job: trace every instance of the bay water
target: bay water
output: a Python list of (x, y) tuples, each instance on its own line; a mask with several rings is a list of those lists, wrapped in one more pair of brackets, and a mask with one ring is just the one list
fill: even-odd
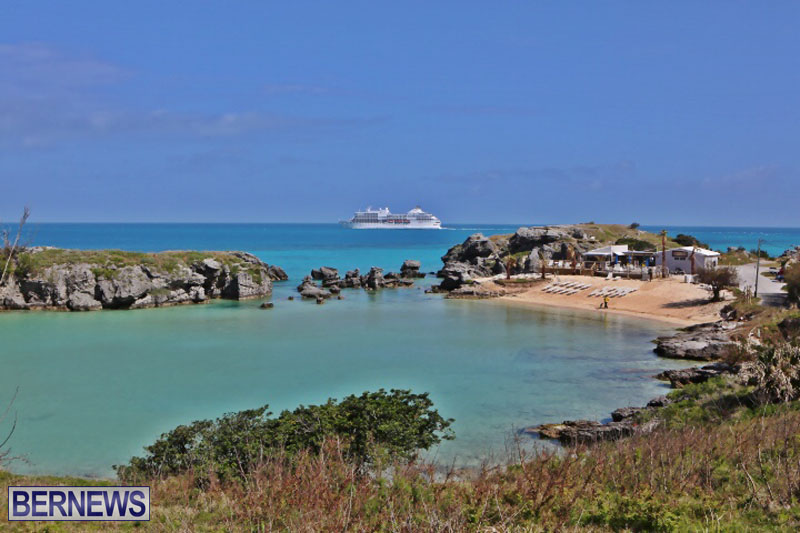
[(346, 289), (343, 301), (334, 300), (322, 305), (287, 298), (311, 268), (326, 265), (342, 270), (375, 266), (397, 271), (403, 259), (421, 259), (424, 271), (438, 270), (442, 253), (474, 232), (509, 233), (517, 226), (463, 225), (440, 231), (355, 231), (332, 225), (230, 224), (43, 224), (32, 227), (34, 244), (79, 248), (112, 248), (146, 251), (177, 249), (250, 250), (266, 262), (284, 267), (292, 279), (274, 285), (274, 310), (259, 310), (259, 301), (235, 302), (217, 301), (204, 305), (142, 310), (83, 313), (47, 312), (8, 312), (0, 314), (0, 405), (20, 387), (13, 409), (19, 418), (11, 443), (13, 454), (26, 455), (28, 462), (14, 462), (12, 471), (112, 477), (112, 465), (126, 462), (161, 433), (183, 423), (269, 403), (273, 412), (381, 388), (400, 388), (429, 393), (443, 416), (454, 418), (455, 439), (431, 451), (430, 457), (444, 463), (473, 464), (491, 456), (501, 458), (521, 427), (573, 418), (604, 419), (617, 406), (638, 405), (667, 390), (650, 376), (661, 369), (683, 367), (686, 363), (657, 359), (650, 340), (672, 329), (657, 322), (578, 311), (510, 307), (497, 302), (447, 300), (423, 290), (430, 278), (409, 289), (388, 289), (372, 293)]

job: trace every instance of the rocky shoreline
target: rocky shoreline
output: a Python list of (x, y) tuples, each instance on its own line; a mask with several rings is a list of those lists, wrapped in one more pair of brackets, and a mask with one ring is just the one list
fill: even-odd
[(406, 260), (402, 265), (399, 273), (390, 272), (384, 275), (382, 268), (373, 266), (366, 275), (361, 275), (359, 269), (350, 270), (346, 272), (344, 278), (340, 278), (338, 269), (331, 267), (325, 266), (312, 270), (310, 275), (305, 277), (297, 288), (302, 298), (316, 299), (319, 304), (335, 295), (339, 295), (342, 289), (353, 289), (376, 290), (386, 288), (409, 287), (413, 285), (416, 278), (424, 278), (425, 274), (420, 272), (421, 262), (414, 260)]
[(138, 309), (204, 302), (216, 298), (238, 300), (268, 296), (272, 291), (272, 281), (287, 279), (286, 273), (279, 267), (267, 264), (251, 254), (239, 251), (223, 252), (165, 252), (150, 254), (112, 250), (98, 251), (71, 250), (47, 247), (39, 247), (26, 250), (16, 258), (14, 269), (0, 289), (0, 310), (44, 310), (89, 311), (105, 309)]
[[(728, 362), (721, 360), (726, 358), (746, 335), (746, 323), (733, 319), (724, 319), (718, 322), (685, 328), (674, 335), (657, 339), (654, 352), (661, 357), (713, 362), (705, 365), (660, 372), (652, 377), (662, 381), (669, 381), (671, 389), (679, 389), (687, 385), (702, 383), (714, 378), (723, 377), (742, 385), (752, 384), (755, 376), (755, 364), (751, 362)], [(657, 411), (671, 404), (673, 400), (667, 396), (660, 396), (651, 400), (644, 406), (628, 406), (617, 409), (611, 413), (611, 420), (606, 422), (587, 420), (569, 420), (558, 423), (544, 424), (523, 429), (520, 433), (558, 441), (562, 444), (570, 446), (612, 440), (653, 431), (660, 423)], [(785, 338), (795, 338), (800, 332), (800, 319), (789, 317), (777, 324), (777, 328)]]
[[(542, 262), (550, 260), (572, 260), (580, 254), (599, 246), (600, 242), (579, 225), (555, 225), (557, 226), (521, 227), (513, 234), (487, 237), (480, 233), (473, 234), (462, 243), (450, 248), (442, 258), (443, 268), (436, 275), (443, 280), (435, 289), (440, 292), (452, 292), (472, 284), (475, 279), (504, 274), (510, 269), (510, 274), (530, 274), (541, 272)], [(456, 296), (469, 296), (456, 292)], [(484, 293), (477, 297), (488, 297)]]

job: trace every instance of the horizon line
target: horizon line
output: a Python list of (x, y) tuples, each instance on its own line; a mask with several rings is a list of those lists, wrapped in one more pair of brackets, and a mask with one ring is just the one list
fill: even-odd
[[(202, 225), (206, 224), (233, 225), (257, 225), (261, 224), (282, 225), (327, 225), (338, 226), (339, 222), (298, 222), (276, 221), (63, 221), (47, 220), (45, 221), (31, 221), (27, 224), (33, 226), (37, 224), (67, 224), (98, 225), (102, 224), (113, 225), (133, 224), (148, 225)], [(800, 226), (760, 225), (739, 225), (671, 224), (641, 223), (639, 227), (690, 228), (738, 228), (777, 229), (795, 229), (800, 230)], [(530, 223), (508, 222), (482, 222), (470, 221), (468, 222), (449, 222), (453, 225), (496, 225), (526, 227), (566, 225), (579, 225), (590, 224), (587, 222), (544, 222)], [(17, 221), (4, 222), (0, 221), (0, 225), (17, 226)], [(592, 222), (601, 225), (611, 224), (628, 225), (614, 222)], [(444, 224), (441, 229), (446, 229), (448, 225)]]

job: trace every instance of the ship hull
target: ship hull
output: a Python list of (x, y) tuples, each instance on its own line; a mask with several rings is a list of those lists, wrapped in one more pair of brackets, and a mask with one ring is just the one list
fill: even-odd
[(433, 223), (414, 223), (412, 222), (403, 224), (391, 223), (373, 223), (359, 222), (343, 221), (339, 223), (345, 227), (352, 229), (384, 229), (393, 230), (416, 229), (425, 230), (429, 229), (434, 230), (441, 229), (441, 223), (437, 224)]

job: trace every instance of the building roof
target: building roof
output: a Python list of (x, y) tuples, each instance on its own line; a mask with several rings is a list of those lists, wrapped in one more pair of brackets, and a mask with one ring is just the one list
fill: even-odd
[(586, 252), (582, 255), (608, 256), (615, 255), (623, 255), (628, 252), (628, 245), (610, 245)]
[(710, 257), (715, 257), (720, 255), (720, 253), (715, 251), (697, 247), (687, 246), (682, 247), (669, 249), (666, 251), (669, 252), (676, 250), (683, 250), (691, 254), (693, 250), (695, 254)]

